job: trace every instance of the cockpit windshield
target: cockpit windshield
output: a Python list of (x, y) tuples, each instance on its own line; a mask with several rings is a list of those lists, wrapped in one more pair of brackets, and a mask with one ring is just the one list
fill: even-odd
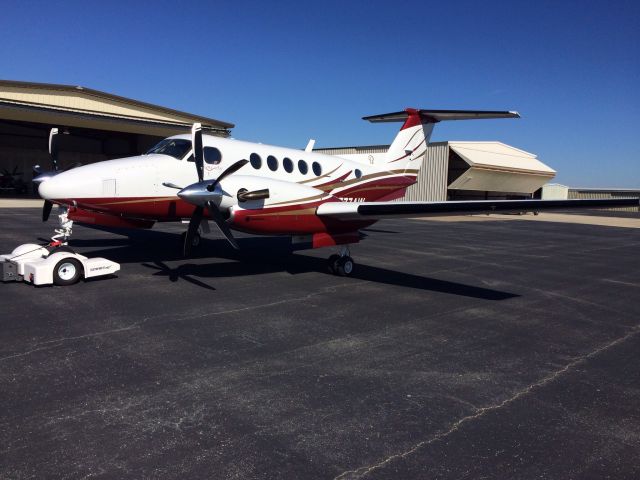
[(182, 160), (187, 153), (191, 150), (191, 141), (184, 139), (164, 139), (148, 151), (145, 154), (163, 154), (171, 156), (177, 159)]

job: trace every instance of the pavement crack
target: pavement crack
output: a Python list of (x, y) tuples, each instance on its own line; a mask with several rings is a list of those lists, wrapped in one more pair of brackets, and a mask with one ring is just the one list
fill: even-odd
[[(139, 328), (150, 320), (166, 317), (167, 313), (153, 317), (146, 317), (139, 321), (123, 327), (80, 335), (54, 339), (36, 343), (32, 345), (30, 350), (5, 356), (0, 358), (0, 362), (26, 356), (41, 351), (46, 351), (61, 346), (67, 342), (124, 332)], [(338, 289), (347, 285), (353, 286), (363, 282), (349, 282), (328, 287), (302, 296), (284, 299), (267, 303), (231, 309), (186, 316), (162, 322), (164, 324), (174, 323), (179, 322), (214, 316), (230, 314), (271, 307), (293, 302), (302, 302), (316, 296), (334, 292)]]
[(478, 419), (489, 413), (496, 411), (507, 406), (537, 389), (543, 387), (552, 382), (576, 366), (619, 344), (640, 333), (640, 325), (636, 325), (626, 334), (586, 354), (576, 357), (563, 367), (520, 390), (510, 397), (495, 405), (477, 408), (473, 414), (461, 418), (456, 421), (445, 431), (437, 433), (430, 438), (422, 441), (405, 451), (391, 455), (370, 466), (364, 466), (354, 470), (345, 471), (334, 478), (336, 480), (359, 479), (397, 460), (406, 458), (423, 447), (430, 445), (443, 439), (460, 429), (463, 425)]

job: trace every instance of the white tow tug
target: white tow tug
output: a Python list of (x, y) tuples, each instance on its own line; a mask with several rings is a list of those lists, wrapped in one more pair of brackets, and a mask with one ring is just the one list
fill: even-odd
[(57, 235), (54, 236), (49, 244), (41, 245), (29, 243), (23, 244), (17, 247), (9, 254), (0, 255), (0, 281), (6, 282), (15, 281), (22, 281), (36, 285), (48, 285), (52, 284), (63, 286), (75, 284), (82, 278), (90, 278), (114, 274), (120, 270), (120, 264), (101, 257), (89, 258), (74, 252), (67, 244), (66, 240), (70, 235), (73, 222), (67, 219), (67, 214), (66, 210), (59, 216), (61, 228), (56, 230)]

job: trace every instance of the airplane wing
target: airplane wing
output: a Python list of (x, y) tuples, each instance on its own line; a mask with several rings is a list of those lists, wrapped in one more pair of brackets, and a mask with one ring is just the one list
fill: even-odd
[(489, 213), (511, 213), (554, 210), (566, 210), (592, 208), (604, 208), (640, 206), (640, 198), (622, 198), (620, 199), (586, 199), (564, 200), (493, 200), (469, 201), (414, 202), (330, 202), (319, 205), (316, 212), (320, 216), (325, 216), (341, 220), (424, 217), (462, 215)]

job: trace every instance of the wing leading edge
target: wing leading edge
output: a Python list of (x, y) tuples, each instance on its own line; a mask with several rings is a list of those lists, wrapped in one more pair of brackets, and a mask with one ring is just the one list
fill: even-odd
[(624, 207), (640, 206), (640, 198), (622, 198), (620, 199), (586, 199), (564, 200), (501, 200), (422, 202), (364, 202), (360, 203), (342, 202), (328, 202), (317, 207), (317, 215), (346, 220), (367, 218), (371, 219), (463, 215), (489, 213), (511, 213), (537, 211)]

